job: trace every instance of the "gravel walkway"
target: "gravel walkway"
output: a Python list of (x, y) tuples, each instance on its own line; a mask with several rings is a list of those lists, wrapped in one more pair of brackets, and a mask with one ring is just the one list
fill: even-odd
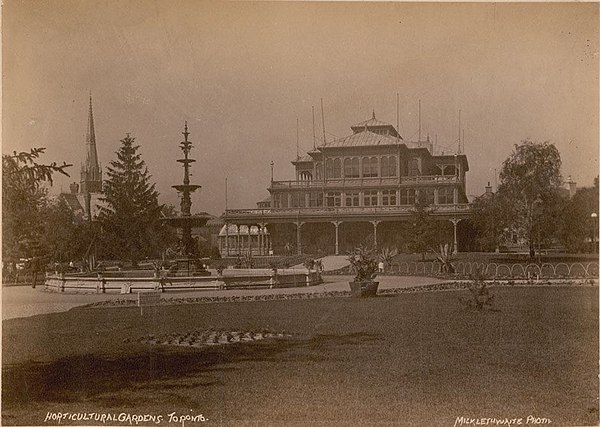
[[(133, 302), (137, 300), (137, 294), (104, 294), (62, 293), (47, 291), (42, 287), (32, 288), (28, 286), (2, 287), (2, 320), (66, 311), (75, 307), (92, 304), (103, 305), (123, 305), (125, 300)], [(269, 296), (299, 294), (318, 294), (347, 291), (349, 287), (348, 282), (352, 280), (352, 276), (324, 276), (324, 284), (308, 287), (269, 289), (202, 290), (173, 292), (165, 294), (163, 298), (214, 298), (223, 297), (236, 299), (245, 297), (251, 300), (258, 297), (267, 298)], [(441, 280), (433, 278), (408, 276), (404, 277), (396, 276), (380, 276), (378, 279), (380, 283), (380, 289), (402, 288), (441, 283)]]

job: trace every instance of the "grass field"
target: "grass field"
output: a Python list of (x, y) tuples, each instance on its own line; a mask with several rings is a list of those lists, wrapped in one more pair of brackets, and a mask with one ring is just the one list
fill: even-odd
[[(498, 311), (465, 311), (457, 299), (461, 292), (438, 292), (407, 294), (363, 300), (347, 298), (165, 306), (141, 317), (137, 308), (74, 309), (68, 312), (3, 321), (2, 425), (38, 425), (59, 424), (44, 420), (48, 412), (163, 414), (162, 426), (168, 423), (167, 413), (204, 415), (212, 425), (428, 425), (453, 426), (457, 417), (524, 418), (530, 415), (552, 419), (552, 425), (596, 425), (598, 421), (598, 288), (586, 287), (493, 289)], [(212, 347), (204, 349), (142, 344), (136, 341), (139, 337), (212, 328), (285, 331), (294, 335), (291, 339)], [(87, 424), (82, 421), (61, 424)]]

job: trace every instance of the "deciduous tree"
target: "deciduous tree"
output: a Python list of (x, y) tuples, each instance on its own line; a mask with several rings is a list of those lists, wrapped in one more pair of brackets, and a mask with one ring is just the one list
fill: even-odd
[(576, 193), (569, 201), (565, 203), (563, 209), (556, 218), (559, 238), (561, 242), (569, 252), (578, 252), (595, 250), (589, 243), (595, 239), (597, 242), (598, 222), (598, 217), (592, 217), (593, 212), (598, 214), (599, 192), (598, 177), (595, 177), (593, 186), (580, 188)]
[(2, 156), (2, 214), (3, 228), (2, 253), (5, 261), (10, 260), (14, 263), (21, 258), (43, 258), (48, 254), (43, 240), (44, 232), (44, 218), (43, 211), (47, 206), (47, 190), (44, 185), (53, 183), (53, 174), (58, 173), (68, 176), (66, 169), (72, 165), (64, 163), (60, 165), (54, 162), (49, 164), (38, 163), (39, 157), (45, 152), (45, 148), (34, 148), (27, 152), (15, 152)]
[(561, 164), (560, 153), (554, 145), (548, 142), (538, 143), (526, 140), (519, 145), (515, 145), (515, 149), (504, 162), (500, 174), (500, 182), (497, 193), (487, 200), (482, 200), (476, 208), (475, 221), (479, 229), (492, 244), (497, 244), (502, 229), (515, 233), (527, 243), (531, 257), (535, 254), (535, 247), (556, 236), (556, 215), (560, 210), (564, 199), (560, 194), (559, 189), (562, 183), (560, 172)]

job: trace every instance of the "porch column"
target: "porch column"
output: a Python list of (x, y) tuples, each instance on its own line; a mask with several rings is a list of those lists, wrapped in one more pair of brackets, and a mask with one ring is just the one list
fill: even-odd
[(229, 223), (225, 222), (226, 240), (225, 239), (226, 245), (225, 243), (226, 251), (226, 256), (229, 256)]
[(458, 253), (457, 234), (457, 225), (460, 220), (460, 219), (453, 218), (453, 219), (449, 220), (452, 222), (453, 226), (453, 230), (454, 234), (453, 233), (454, 238), (453, 245), (453, 255), (455, 255)]
[(248, 225), (248, 251), (251, 257), (253, 255), (252, 250), (252, 244), (251, 225)]
[(269, 254), (268, 253), (266, 246), (267, 242), (266, 241), (266, 236), (265, 232), (266, 228), (266, 224), (264, 223), (260, 223), (258, 224), (259, 230), (260, 254), (263, 255)]
[(382, 221), (376, 220), (372, 221), (369, 221), (373, 224), (374, 230), (374, 246), (376, 250), (378, 245), (377, 240), (377, 228), (378, 224)]
[(335, 255), (339, 255), (339, 226), (341, 223), (341, 221), (332, 221), (335, 227)]
[(241, 235), (240, 226), (241, 225), (237, 224), (237, 254), (238, 256), (241, 255), (241, 249), (240, 251), (241, 245)]
[(297, 254), (300, 255), (302, 254), (301, 245), (301, 228), (304, 223), (299, 221), (298, 220), (295, 224), (297, 228), (296, 232), (297, 246)]

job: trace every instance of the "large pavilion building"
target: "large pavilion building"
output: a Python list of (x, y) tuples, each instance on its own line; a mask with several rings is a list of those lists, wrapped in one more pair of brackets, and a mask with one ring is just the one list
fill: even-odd
[(295, 168), (296, 179), (291, 181), (272, 181), (268, 189), (270, 197), (257, 203), (257, 209), (228, 209), (223, 216), (226, 225), (220, 234), (220, 248), (223, 255), (236, 255), (245, 246), (240, 244), (241, 234), (247, 229), (256, 230), (255, 239), (249, 239), (245, 248), (255, 254), (286, 254), (291, 247), (295, 253), (326, 254), (344, 254), (361, 243), (404, 248), (409, 240), (407, 233), (409, 222), (413, 220), (416, 200), (425, 200), (432, 217), (440, 221), (440, 231), (456, 250), (460, 247), (460, 221), (469, 217), (469, 207), (466, 191), (466, 174), (470, 168), (465, 154), (434, 155), (431, 140), (405, 141), (393, 126), (377, 119), (374, 112), (370, 119), (351, 126), (352, 134), (323, 144), (291, 162)]

